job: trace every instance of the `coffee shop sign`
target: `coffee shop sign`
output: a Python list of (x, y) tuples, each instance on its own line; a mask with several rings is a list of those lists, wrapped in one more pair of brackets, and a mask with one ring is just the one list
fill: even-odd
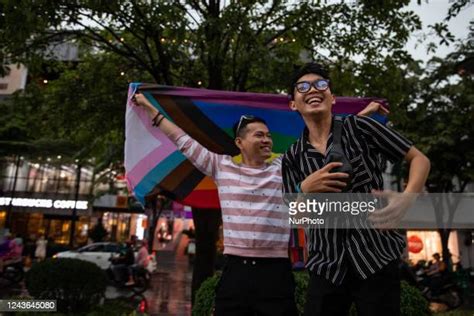
[(33, 207), (44, 208), (67, 209), (73, 209), (76, 205), (76, 209), (83, 210), (88, 209), (88, 201), (80, 200), (76, 201), (72, 200), (64, 200), (42, 199), (24, 198), (20, 198), (0, 197), (0, 206), (6, 206), (10, 205), (18, 207)]

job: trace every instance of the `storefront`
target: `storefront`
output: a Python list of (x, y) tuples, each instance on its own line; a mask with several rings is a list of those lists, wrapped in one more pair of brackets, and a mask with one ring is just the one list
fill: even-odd
[(79, 170), (78, 165), (68, 163), (60, 156), (43, 158), (38, 157), (34, 163), (21, 157), (3, 157), (0, 161), (0, 229), (4, 229), (8, 223), (11, 232), (25, 239), (37, 239), (40, 235), (44, 235), (52, 242), (59, 244), (69, 244), (71, 226), (73, 221), (73, 213), (76, 212), (75, 223), (75, 243), (79, 245), (87, 242), (87, 232), (90, 227), (90, 216), (92, 209), (90, 201), (93, 178), (93, 171), (91, 167), (83, 167)]
[(64, 194), (50, 194), (17, 192), (15, 197), (0, 196), (0, 223), (1, 227), (5, 227), (6, 218), (8, 215), (8, 209), (11, 209), (10, 220), (10, 230), (17, 236), (27, 239), (36, 240), (39, 236), (43, 235), (56, 244), (69, 244), (73, 210), (76, 209), (75, 234), (75, 243), (79, 245), (87, 243), (87, 232), (90, 226), (90, 220), (91, 206), (86, 196), (80, 195), (76, 201), (70, 195)]
[(184, 249), (180, 249), (180, 243), (183, 247), (181, 237), (183, 236), (183, 232), (188, 231), (194, 231), (194, 221), (193, 223), (191, 208), (186, 206), (180, 205), (179, 203), (173, 202), (171, 206), (171, 209), (163, 210), (157, 221), (154, 235), (153, 246), (153, 251), (177, 251), (181, 254), (184, 254)]
[(108, 233), (108, 240), (122, 242), (130, 239), (130, 236), (135, 235), (140, 239), (144, 239), (146, 230), (148, 226), (148, 217), (144, 213), (144, 209), (131, 198), (125, 195), (105, 194), (94, 201), (92, 219), (93, 225), (95, 225), (100, 217), (104, 226)]
[[(441, 239), (438, 231), (432, 230), (407, 230), (408, 254), (409, 260), (414, 264), (420, 261), (429, 261), (433, 259), (432, 256), (436, 253), (442, 254), (442, 248)], [(452, 256), (453, 263), (456, 263), (460, 261), (460, 251), (462, 247), (459, 236), (458, 231), (452, 231), (448, 241), (448, 248)]]

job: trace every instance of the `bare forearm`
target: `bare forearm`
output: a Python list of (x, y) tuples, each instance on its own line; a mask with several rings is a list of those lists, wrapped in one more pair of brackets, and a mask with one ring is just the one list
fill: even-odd
[(418, 193), (422, 192), (430, 171), (430, 162), (428, 158), (416, 149), (417, 148), (412, 147), (407, 155), (407, 159), (410, 164), (409, 173), (409, 177), (408, 181), (407, 186), (404, 192), (409, 193)]
[[(168, 136), (178, 133), (182, 130), (172, 122), (165, 117), (164, 117), (163, 113), (161, 113), (145, 98), (140, 98), (140, 104), (146, 109), (147, 113), (151, 120), (154, 120), (158, 127), (159, 128)], [(156, 115), (161, 114), (158, 116)]]
[(154, 119), (159, 112), (158, 111), (152, 104), (147, 101), (147, 105), (145, 106), (144, 107), (147, 113), (150, 118), (150, 119)]

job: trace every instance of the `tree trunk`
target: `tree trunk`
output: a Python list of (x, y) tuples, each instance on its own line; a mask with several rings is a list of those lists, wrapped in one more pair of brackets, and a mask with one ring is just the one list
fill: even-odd
[(442, 255), (443, 261), (449, 269), (452, 269), (451, 265), (450, 260), (451, 255), (448, 247), (448, 243), (451, 230), (452, 229), (439, 229), (438, 232), (440, 234), (442, 249)]
[(194, 266), (192, 280), (192, 302), (194, 305), (195, 294), (203, 282), (214, 274), (214, 266), (216, 258), (216, 243), (218, 239), (218, 229), (221, 223), (221, 211), (214, 209), (204, 209), (192, 208), (192, 211), (195, 228), (196, 240), (196, 253), (194, 261)]

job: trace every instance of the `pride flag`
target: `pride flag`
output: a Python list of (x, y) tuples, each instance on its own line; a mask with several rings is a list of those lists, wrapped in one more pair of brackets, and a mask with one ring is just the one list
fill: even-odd
[[(287, 95), (220, 91), (146, 84), (132, 83), (129, 88), (126, 117), (125, 165), (127, 182), (130, 190), (143, 205), (147, 197), (159, 192), (185, 205), (202, 208), (219, 208), (219, 202), (214, 182), (199, 171), (186, 159), (158, 128), (151, 126), (151, 120), (143, 108), (135, 106), (130, 100), (136, 91), (143, 93), (157, 109), (192, 137), (210, 150), (220, 154), (236, 156), (239, 152), (233, 141), (232, 126), (242, 115), (248, 114), (264, 118), (271, 132), (274, 144), (273, 150), (275, 154), (282, 154), (301, 134), (304, 124), (299, 114), (289, 109)], [(336, 97), (336, 103), (333, 108), (334, 113), (343, 115), (356, 114), (375, 98)], [(373, 117), (381, 122), (386, 124), (386, 117), (376, 115)]]

